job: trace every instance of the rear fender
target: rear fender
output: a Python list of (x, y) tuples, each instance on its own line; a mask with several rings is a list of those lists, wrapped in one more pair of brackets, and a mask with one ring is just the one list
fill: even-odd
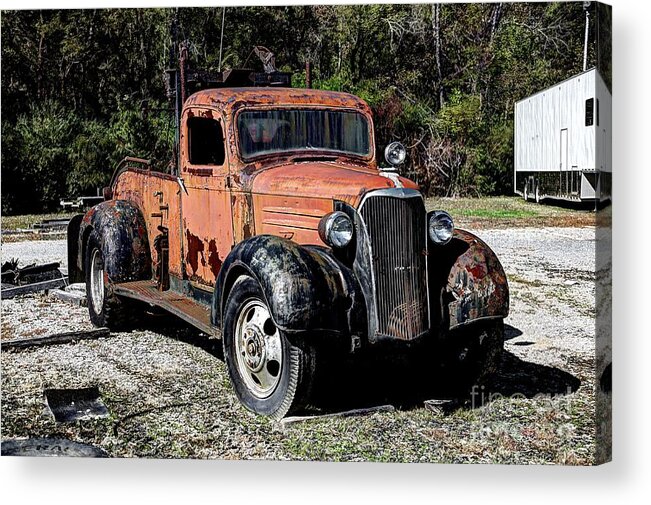
[(84, 215), (79, 227), (79, 241), (77, 249), (77, 269), (83, 273), (87, 243), (91, 231), (95, 230), (99, 237), (104, 258), (104, 267), (110, 281), (114, 283), (148, 279), (152, 277), (151, 259), (146, 226), (142, 213), (133, 203), (123, 200), (110, 200), (100, 203), (91, 209)]
[(440, 303), (440, 317), (443, 329), (452, 329), (480, 321), (506, 318), (509, 311), (509, 290), (506, 275), (500, 261), (490, 247), (475, 235), (464, 230), (455, 230), (452, 240), (444, 246), (430, 245), (430, 278), (439, 289), (440, 297), (436, 297)]
[(286, 239), (269, 235), (259, 235), (243, 241), (236, 245), (224, 262), (216, 281), (212, 306), (212, 324), (222, 328), (224, 307), (231, 288), (241, 274), (251, 275), (260, 284), (276, 326), (288, 333), (304, 332), (350, 334), (361, 333), (365, 325), (365, 307), (363, 295), (351, 270), (346, 267), (333, 257), (327, 248), (314, 246), (303, 246)]
[(67, 228), (68, 278), (70, 283), (79, 283), (85, 280), (83, 268), (79, 263), (80, 249), (80, 230), (84, 214), (77, 214), (70, 219)]

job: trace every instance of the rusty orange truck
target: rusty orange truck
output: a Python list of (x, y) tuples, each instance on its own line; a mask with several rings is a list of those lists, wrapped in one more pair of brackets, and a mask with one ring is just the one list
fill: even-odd
[[(378, 168), (372, 113), (365, 101), (346, 93), (288, 87), (289, 81), (281, 72), (225, 71), (212, 80), (195, 77), (183, 63), (172, 76), (176, 93), (178, 131), (174, 164), (161, 170), (143, 159), (127, 158), (118, 167), (101, 203), (71, 221), (68, 231), (69, 279), (86, 283), (90, 318), (95, 326), (126, 329), (143, 316), (142, 302), (164, 309), (195, 326), (211, 338), (221, 339), (232, 386), (241, 402), (253, 412), (278, 418), (298, 409), (310, 399), (315, 365), (321, 353), (345, 356), (373, 349), (394, 353), (416, 348), (431, 358), (424, 362), (460, 368), (472, 382), (495, 370), (503, 345), (503, 320), (508, 314), (509, 295), (505, 273), (494, 252), (474, 234), (454, 228), (452, 217), (443, 211), (427, 211), (417, 184), (397, 174), (396, 168)], [(398, 165), (404, 160), (405, 148), (394, 142), (384, 150), (388, 163)]]

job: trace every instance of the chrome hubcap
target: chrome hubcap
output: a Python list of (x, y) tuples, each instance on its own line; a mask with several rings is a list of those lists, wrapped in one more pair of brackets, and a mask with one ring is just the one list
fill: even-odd
[(250, 392), (257, 398), (266, 398), (272, 394), (280, 380), (283, 354), (281, 336), (279, 331), (274, 324), (267, 308), (262, 301), (253, 299), (247, 302), (240, 312), (235, 329), (235, 347), (238, 371)]
[(99, 315), (102, 311), (104, 296), (104, 280), (103, 261), (99, 250), (95, 249), (91, 258), (90, 279), (90, 295), (92, 298), (94, 312)]

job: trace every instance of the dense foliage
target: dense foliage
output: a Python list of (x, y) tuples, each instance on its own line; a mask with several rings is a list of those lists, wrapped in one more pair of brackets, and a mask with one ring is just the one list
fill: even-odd
[[(585, 17), (583, 2), (558, 3), (320, 6), (226, 8), (221, 67), (251, 66), (256, 57), (250, 54), (254, 45), (263, 45), (275, 52), (279, 68), (295, 72), (294, 85), (305, 83), (304, 62), (312, 62), (314, 87), (352, 92), (367, 100), (374, 109), (378, 145), (399, 139), (409, 147), (409, 162), (403, 171), (420, 182), (426, 193), (446, 195), (507, 194), (511, 192), (513, 116), (514, 102), (582, 70)], [(60, 198), (93, 193), (108, 180), (116, 163), (126, 155), (150, 158), (164, 168), (170, 157), (174, 134), (171, 115), (156, 109), (166, 107), (163, 71), (169, 66), (173, 9), (99, 9), (91, 10), (2, 11), (2, 213), (19, 213), (56, 208)], [(178, 10), (179, 40), (190, 41), (190, 57), (197, 66), (216, 69), (219, 64), (223, 8), (188, 8)], [(589, 9), (591, 16), (588, 67), (597, 65), (610, 84), (610, 9), (593, 2)], [(142, 100), (148, 100), (148, 113), (142, 113)]]

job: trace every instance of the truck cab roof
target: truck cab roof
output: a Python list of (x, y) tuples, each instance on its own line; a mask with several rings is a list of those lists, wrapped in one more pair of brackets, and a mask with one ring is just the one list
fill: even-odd
[(320, 106), (337, 107), (358, 110), (363, 113), (370, 114), (370, 108), (362, 99), (347, 93), (331, 91), (300, 88), (248, 87), (238, 87), (236, 88), (224, 88), (208, 89), (196, 92), (187, 98), (184, 107), (198, 106), (203, 107), (210, 107), (218, 110), (226, 115), (230, 115), (238, 109), (243, 107), (266, 106), (286, 106), (290, 105), (305, 106)]

